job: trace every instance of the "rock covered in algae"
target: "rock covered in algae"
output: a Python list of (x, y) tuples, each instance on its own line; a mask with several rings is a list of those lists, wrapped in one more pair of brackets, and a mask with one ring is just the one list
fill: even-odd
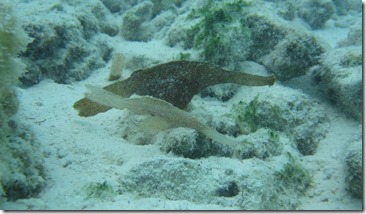
[[(166, 101), (181, 109), (185, 108), (194, 95), (198, 93), (208, 86), (224, 83), (232, 83), (251, 86), (273, 85), (276, 77), (270, 76), (265, 77), (238, 72), (228, 71), (206, 63), (190, 61), (173, 61), (166, 63), (160, 64), (150, 68), (135, 71), (128, 79), (116, 82), (103, 88), (104, 89), (122, 97), (128, 97), (134, 94), (137, 94), (142, 96), (147, 95)], [(109, 110), (110, 108), (91, 101), (85, 97), (74, 104), (74, 108), (78, 110), (80, 116), (88, 117)]]
[(349, 193), (353, 196), (357, 198), (362, 198), (363, 181), (362, 170), (362, 142), (360, 141), (353, 141), (348, 147), (346, 151), (346, 159), (345, 157), (347, 174), (346, 181), (347, 189)]
[(313, 74), (314, 79), (321, 85), (329, 100), (340, 108), (344, 112), (351, 116), (355, 119), (360, 121), (362, 120), (363, 98), (363, 79), (362, 58), (363, 58), (361, 46), (351, 46), (349, 47), (343, 47), (332, 50), (322, 55), (320, 61), (320, 66)]

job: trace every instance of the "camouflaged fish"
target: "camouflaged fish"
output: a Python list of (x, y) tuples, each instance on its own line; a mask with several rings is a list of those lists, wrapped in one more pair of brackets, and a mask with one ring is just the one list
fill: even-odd
[[(181, 109), (185, 109), (193, 96), (197, 94), (207, 87), (218, 84), (227, 83), (231, 83), (252, 86), (256, 86), (273, 85), (275, 81), (275, 76), (261, 76), (244, 73), (225, 70), (219, 67), (211, 65), (207, 63), (190, 61), (174, 61), (161, 64), (145, 69), (137, 70), (127, 79), (108, 85), (104, 89), (122, 97), (127, 98), (134, 94), (143, 96), (145, 95), (160, 99), (170, 103), (176, 107)], [(83, 98), (75, 103), (73, 107), (78, 110), (80, 116), (86, 117), (95, 115), (101, 112), (104, 112), (110, 109), (110, 107), (93, 102), (87, 98)]]
[[(182, 110), (163, 100), (149, 96), (145, 96), (128, 98), (124, 98), (104, 89), (89, 85), (86, 85), (89, 91), (85, 94), (88, 99), (99, 104), (106, 106), (123, 110), (127, 108), (133, 113), (141, 115), (148, 115), (152, 116), (141, 122), (144, 123), (148, 120), (150, 125), (153, 119), (154, 122), (159, 124), (160, 131), (172, 128), (181, 127), (191, 128), (205, 135), (211, 139), (228, 146), (235, 147), (237, 142), (236, 139), (230, 137), (222, 134), (211, 128), (205, 125), (188, 112)], [(141, 127), (141, 124), (136, 124)]]

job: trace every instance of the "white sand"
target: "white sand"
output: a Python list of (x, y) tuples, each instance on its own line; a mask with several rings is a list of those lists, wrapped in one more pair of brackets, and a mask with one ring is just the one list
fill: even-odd
[[(112, 200), (102, 201), (95, 199), (86, 199), (81, 192), (85, 183), (109, 181), (112, 185), (116, 183), (120, 175), (128, 171), (131, 167), (151, 158), (164, 156), (174, 158), (174, 156), (162, 153), (156, 145), (137, 146), (126, 142), (119, 134), (119, 117), (127, 111), (112, 110), (87, 118), (80, 118), (72, 107), (73, 103), (82, 97), (85, 90), (84, 84), (90, 84), (103, 86), (109, 84), (106, 80), (108, 76), (108, 64), (94, 73), (91, 77), (84, 81), (70, 85), (57, 84), (47, 79), (29, 89), (18, 89), (20, 104), (18, 117), (31, 127), (42, 146), (45, 156), (45, 165), (47, 172), (47, 186), (37, 198), (18, 200), (14, 202), (7, 202), (3, 205), (4, 209), (167, 209), (231, 209), (220, 205), (206, 204), (197, 204), (187, 201), (174, 201), (158, 198), (138, 198), (128, 194), (116, 195)], [(319, 147), (315, 155), (302, 157), (302, 162), (314, 177), (314, 183), (301, 200), (302, 204), (298, 209), (337, 210), (362, 209), (362, 201), (351, 197), (346, 191), (344, 184), (345, 174), (344, 153), (346, 145), (361, 134), (361, 125), (345, 116), (334, 107), (324, 102), (328, 109), (328, 113), (331, 120), (328, 133), (325, 139), (320, 142)], [(116, 37), (116, 52), (120, 51), (126, 54), (144, 54), (159, 59), (167, 60), (174, 57), (181, 50), (166, 47), (159, 41), (153, 41), (146, 43), (120, 41)], [(347, 36), (348, 29), (336, 28), (330, 25), (325, 29), (316, 33), (332, 45)], [(209, 158), (205, 161), (215, 162), (216, 158)]]

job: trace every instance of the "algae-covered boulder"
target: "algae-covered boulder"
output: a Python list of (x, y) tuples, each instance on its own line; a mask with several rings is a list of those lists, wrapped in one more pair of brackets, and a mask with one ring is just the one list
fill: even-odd
[(169, 130), (162, 134), (162, 139), (157, 141), (160, 145), (161, 150), (168, 153), (171, 152), (174, 154), (187, 158), (193, 158), (191, 159), (206, 157), (210, 155), (212, 147), (212, 145), (210, 141), (202, 135), (195, 131), (191, 129), (182, 128), (173, 129)]
[(278, 133), (269, 129), (260, 129), (255, 132), (245, 136), (241, 136), (239, 141), (234, 145), (228, 146), (219, 144), (218, 142), (212, 141), (203, 135), (191, 129), (178, 128), (176, 129), (172, 129), (159, 134), (153, 143), (159, 144), (161, 150), (167, 153), (172, 153), (178, 156), (193, 159), (195, 159), (212, 156), (225, 157), (229, 157), (241, 159), (245, 159), (256, 158), (264, 160), (270, 157), (281, 155), (284, 149), (283, 142), (288, 142), (288, 141), (281, 139)]
[[(21, 55), (22, 58), (27, 65), (28, 72), (22, 76), (21, 81), (24, 85), (33, 85), (45, 78), (49, 78), (59, 83), (69, 83), (84, 79), (90, 75), (94, 70), (103, 66), (111, 57), (112, 48), (108, 43), (108, 37), (118, 35), (118, 27), (110, 23), (107, 16), (109, 12), (102, 3), (97, 1), (92, 3), (88, 2), (84, 4), (70, 2), (63, 4), (53, 4), (50, 2), (47, 8), (41, 7), (37, 8), (33, 11), (24, 9), (25, 13), (22, 22), (24, 28), (27, 33), (33, 40)], [(19, 7), (28, 7), (31, 2), (19, 4)], [(68, 10), (67, 7), (72, 7), (76, 10)], [(57, 11), (58, 16), (55, 16), (53, 11)], [(94, 37), (98, 35), (101, 37)]]
[[(297, 163), (293, 164), (297, 171), (289, 172), (281, 169), (287, 166), (279, 161), (272, 167), (266, 166), (263, 161), (251, 159), (242, 162), (238, 160), (225, 158), (206, 160), (208, 159), (193, 160), (181, 158), (164, 158), (160, 157), (147, 160), (134, 166), (128, 171), (120, 175), (120, 188), (123, 192), (141, 197), (156, 197), (162, 200), (184, 200), (195, 203), (204, 204), (217, 204), (231, 209), (258, 210), (294, 209), (300, 204), (299, 197), (306, 190), (298, 191), (296, 185), (303, 180), (299, 176), (307, 174), (306, 170), (301, 168)], [(276, 176), (277, 173), (282, 173), (282, 176)], [(285, 186), (293, 181), (293, 185)]]
[[(154, 0), (150, 1), (146, 1), (136, 2), (135, 4), (131, 4), (129, 9), (124, 12), (122, 16), (121, 35), (124, 39), (132, 41), (148, 41), (154, 38), (158, 39), (164, 35), (166, 30), (167, 30), (175, 19), (176, 18), (177, 8), (181, 6), (182, 0), (167, 1), (165, 0)], [(127, 4), (124, 1), (123, 5)]]
[(242, 159), (256, 158), (264, 160), (271, 157), (281, 155), (284, 150), (284, 144), (289, 144), (289, 141), (282, 136), (280, 136), (280, 133), (267, 128), (260, 128), (254, 132), (247, 135), (240, 136), (241, 142), (236, 148), (229, 151), (233, 154), (230, 156)]
[(275, 46), (273, 51), (269, 54), (263, 57), (260, 61), (262, 61), (265, 66), (267, 66), (270, 71), (274, 72), (278, 79), (283, 81), (288, 80), (294, 77), (300, 76), (305, 74), (311, 66), (318, 64), (319, 59), (320, 55), (326, 51), (326, 46), (317, 40), (317, 38), (309, 34), (301, 33), (303, 34), (291, 33), (283, 40), (277, 45)]
[(256, 13), (252, 12), (254, 13), (250, 13), (244, 17), (244, 23), (249, 29), (251, 33), (251, 39), (253, 43), (249, 51), (248, 59), (257, 62), (262, 57), (272, 52), (275, 46), (287, 36), (285, 35), (291, 34), (290, 29), (288, 24), (276, 16), (270, 16), (264, 13)]
[(0, 176), (1, 186), (4, 191), (3, 197), (5, 197), (9, 200), (13, 200), (32, 197), (36, 196), (44, 187), (46, 183), (45, 178), (45, 173), (43, 159), (43, 155), (41, 151), (40, 145), (36, 138), (34, 137), (32, 132), (24, 125), (20, 125), (22, 122), (9, 121), (13, 125), (7, 131), (9, 133), (0, 133), (8, 135), (0, 142), (1, 157), (0, 158), (1, 161), (0, 166), (1, 172)]
[[(197, 202), (208, 202), (215, 199), (215, 190), (225, 183), (230, 182), (235, 182), (235, 174), (232, 172), (231, 174), (227, 174), (225, 169), (216, 167), (211, 170), (204, 161), (201, 165), (193, 160), (178, 158), (171, 159), (167, 158), (157, 158), (152, 160), (147, 160), (141, 164), (137, 165), (124, 175), (121, 176), (120, 182), (123, 190), (129, 192), (143, 196), (154, 197), (160, 197), (172, 200), (187, 200)], [(212, 173), (215, 173), (215, 179), (211, 179)], [(192, 192), (196, 192), (196, 194), (192, 194)]]
[(186, 19), (194, 23), (189, 25), (191, 27), (186, 31), (187, 37), (185, 43), (191, 43), (194, 48), (201, 50), (199, 56), (202, 60), (210, 62), (220, 66), (228, 66), (234, 69), (238, 62), (245, 60), (248, 54), (249, 48), (252, 44), (249, 28), (245, 25), (241, 16), (248, 8), (251, 4), (244, 1), (234, 1), (217, 2), (213, 1), (203, 1), (203, 4), (197, 10), (193, 9)]
[(321, 54), (325, 52), (328, 48), (325, 42), (321, 41), (316, 37), (302, 28), (291, 25), (290, 22), (283, 18), (279, 15), (275, 15), (265, 7), (262, 10), (260, 3), (253, 6), (253, 12), (251, 11), (244, 15), (243, 22), (250, 32), (250, 37), (252, 42), (247, 59), (260, 63), (266, 66), (268, 70), (274, 73), (279, 80), (284, 81), (305, 74), (310, 67), (317, 64)]
[[(248, 60), (263, 64), (270, 70), (278, 74), (279, 80), (287, 80), (303, 74), (308, 70), (310, 66), (317, 64), (319, 56), (325, 51), (324, 45), (317, 38), (306, 32), (305, 28), (294, 27), (289, 20), (293, 19), (296, 15), (294, 5), (290, 3), (284, 8), (293, 10), (293, 14), (287, 14), (278, 10), (277, 3), (271, 4), (262, 1), (238, 0), (232, 0), (228, 1), (201, 1), (195, 2), (195, 6), (181, 15), (177, 17), (173, 25), (168, 29), (164, 39), (165, 43), (170, 46), (178, 46), (184, 49), (192, 49), (199, 54), (192, 57), (236, 70), (239, 69), (241, 62)], [(277, 14), (272, 12), (277, 10)]]
[(200, 60), (205, 61), (232, 69), (237, 68), (238, 63), (245, 60), (249, 52), (252, 41), (250, 31), (244, 22), (243, 16), (250, 8), (251, 2), (238, 0), (222, 1), (208, 1), (204, 0), (195, 2), (193, 7), (177, 18), (172, 27), (168, 30), (164, 40), (167, 45), (172, 46), (180, 46), (185, 49), (193, 48), (198, 53), (195, 57)]
[(236, 93), (240, 87), (239, 85), (229, 84), (224, 84), (226, 85), (212, 86), (207, 88), (200, 92), (200, 96), (204, 98), (205, 97), (213, 98), (219, 100), (223, 102), (225, 102), (231, 99)]
[(347, 172), (346, 183), (348, 192), (353, 196), (358, 198), (362, 198), (363, 188), (363, 179), (362, 148), (362, 142), (360, 141), (355, 141), (348, 146), (346, 153), (346, 166)]
[(134, 5), (141, 1), (142, 0), (101, 0), (101, 1), (105, 6), (111, 13), (124, 13), (124, 12), (132, 7), (132, 5)]
[(356, 0), (333, 0), (334, 6), (335, 4), (336, 12), (339, 15), (345, 15), (351, 10), (359, 12), (363, 11), (362, 10), (362, 1)]
[(268, 128), (275, 131), (286, 133), (289, 137), (293, 139), (296, 144), (298, 150), (304, 155), (311, 155), (315, 153), (320, 140), (324, 138), (327, 131), (325, 126), (328, 120), (325, 109), (319, 104), (319, 102), (300, 92), (289, 88), (285, 88), (278, 86), (272, 86), (270, 90), (265, 93), (259, 93), (255, 98), (248, 102), (241, 101), (233, 106), (233, 112), (237, 119), (236, 120), (242, 134), (248, 134), (256, 131), (260, 128)]
[(363, 32), (362, 25), (361, 23), (357, 23), (352, 27), (351, 28), (348, 34), (346, 39), (342, 40), (337, 43), (338, 47), (356, 46), (361, 46), (362, 44), (363, 39), (362, 32)]
[(314, 29), (318, 29), (322, 27), (325, 23), (325, 22), (329, 20), (336, 10), (332, 0), (307, 0), (303, 1), (300, 1), (300, 5), (298, 7), (298, 13), (301, 18), (308, 23), (310, 27)]
[(350, 115), (356, 119), (361, 121), (362, 113), (362, 50), (361, 46), (351, 46), (347, 47), (335, 49), (326, 53), (322, 57), (320, 66), (314, 74), (315, 80), (322, 84), (327, 97), (331, 102), (336, 104), (342, 111)]
[(18, 81), (19, 75), (25, 72), (25, 66), (18, 57), (18, 53), (25, 50), (26, 45), (31, 41), (23, 30), (21, 29), (20, 24), (14, 15), (10, 1), (0, 1), (0, 50), (0, 82), (0, 156), (0, 204), (6, 200), (15, 200), (21, 198), (25, 198), (37, 195), (45, 185), (43, 162), (43, 157), (38, 143), (29, 129), (23, 125), (20, 118), (16, 116), (18, 106), (18, 102), (15, 91)]
[(145, 41), (152, 35), (146, 35), (147, 28), (149, 28), (149, 26), (146, 22), (150, 20), (152, 15), (152, 9), (154, 4), (150, 1), (144, 1), (125, 12), (122, 19), (121, 34), (124, 38), (128, 40), (139, 41)]

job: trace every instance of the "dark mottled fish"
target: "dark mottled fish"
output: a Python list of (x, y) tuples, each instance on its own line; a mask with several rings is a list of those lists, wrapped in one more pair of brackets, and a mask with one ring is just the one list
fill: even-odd
[[(157, 65), (153, 67), (135, 71), (128, 79), (116, 82), (103, 88), (104, 89), (122, 97), (129, 97), (133, 94), (137, 94), (142, 96), (146, 95), (161, 99), (166, 101), (181, 109), (185, 109), (193, 96), (200, 92), (206, 87), (218, 84), (227, 83), (232, 83), (251, 86), (256, 86), (273, 85), (275, 81), (275, 76), (270, 76), (264, 77), (240, 72), (228, 71), (206, 63), (190, 61), (173, 61), (166, 63)], [(73, 107), (79, 111), (79, 115), (85, 117), (92, 116), (110, 109), (110, 107), (98, 104), (87, 99), (83, 98), (75, 103)]]

